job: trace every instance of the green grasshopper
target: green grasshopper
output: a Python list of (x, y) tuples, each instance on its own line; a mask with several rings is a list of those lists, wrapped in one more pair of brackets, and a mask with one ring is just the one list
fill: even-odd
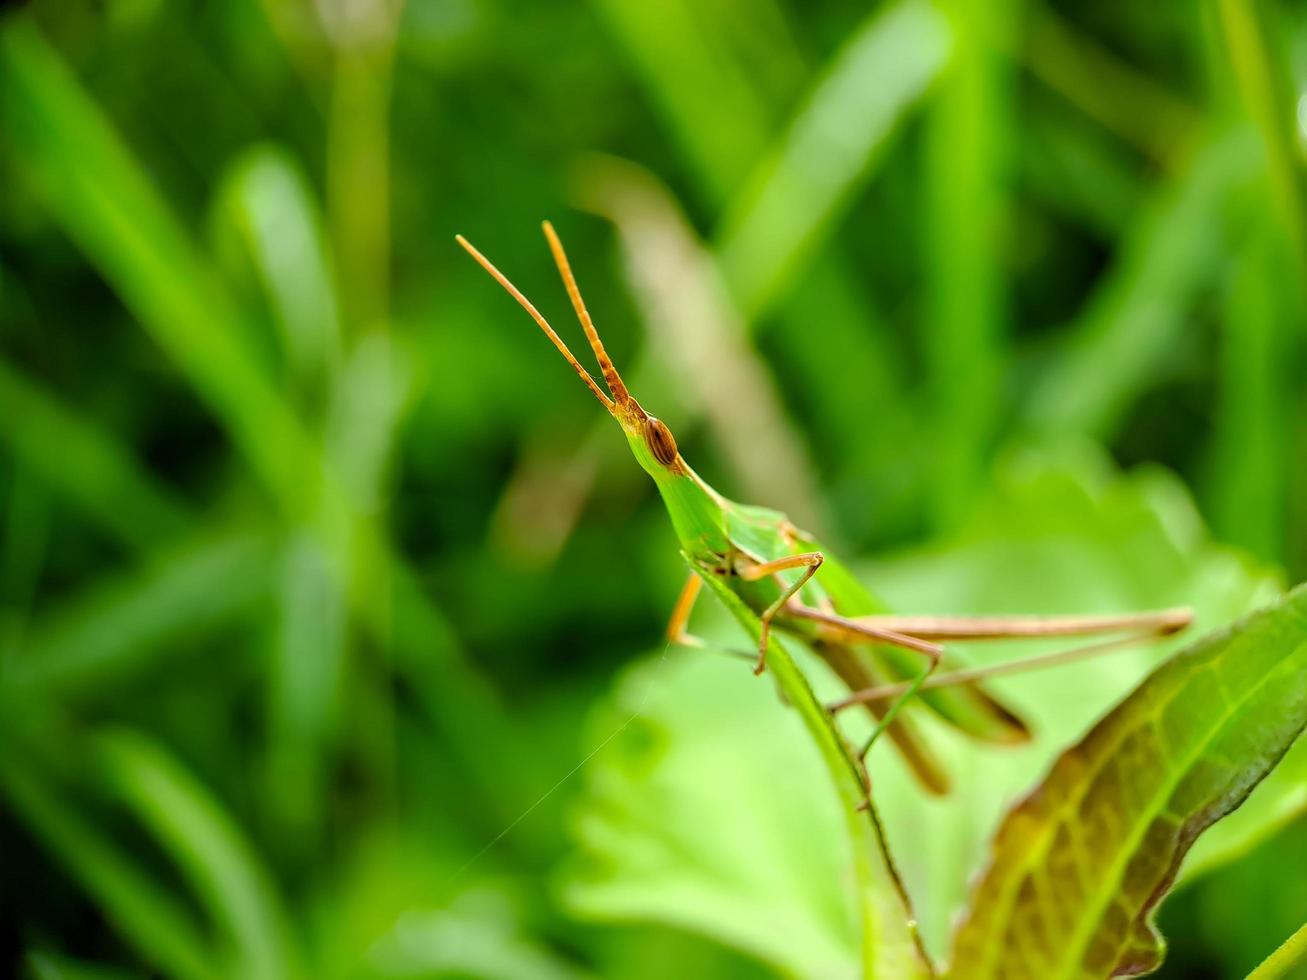
[[(646, 411), (628, 390), (606, 350), (582, 298), (560, 240), (549, 222), (543, 223), (544, 232), (573, 307), (600, 368), (607, 394), (587, 371), (539, 311), (487, 258), (460, 235), (457, 242), (526, 310), (624, 432), (636, 461), (655, 480), (691, 573), (668, 621), (668, 639), (692, 647), (706, 644), (686, 631), (692, 610), (704, 582), (727, 599), (747, 630), (754, 616), (761, 625), (753, 673), (763, 674), (771, 630), (808, 645), (853, 692), (827, 708), (833, 712), (862, 704), (875, 722), (857, 757), (863, 761), (879, 735), (887, 733), (924, 787), (939, 794), (948, 791), (948, 778), (902, 709), (915, 697), (945, 721), (978, 740), (1002, 744), (1026, 742), (1031, 734), (1021, 719), (977, 683), (984, 677), (1063, 662), (1183, 629), (1192, 619), (1187, 608), (1111, 616), (1019, 617), (889, 616), (852, 574), (815, 539), (778, 511), (729, 501), (689, 468), (666, 424)], [(1120, 633), (1116, 640), (1008, 664), (934, 674), (943, 656), (942, 642)]]

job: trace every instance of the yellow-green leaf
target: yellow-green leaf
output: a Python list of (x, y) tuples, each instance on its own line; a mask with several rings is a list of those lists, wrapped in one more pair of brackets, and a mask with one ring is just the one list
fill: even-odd
[(1152, 923), (1152, 913), (1175, 879), (1181, 860), (1200, 833), (1239, 805), (1279, 760), (1307, 724), (1307, 587), (1299, 587), (1285, 598), (1196, 643), (1161, 666), (1058, 761), (1040, 786), (1010, 813), (995, 838), (992, 863), (974, 891), (970, 911), (956, 934), (950, 978), (1035, 977), (1043, 979), (1140, 975), (1159, 965), (1165, 948)]

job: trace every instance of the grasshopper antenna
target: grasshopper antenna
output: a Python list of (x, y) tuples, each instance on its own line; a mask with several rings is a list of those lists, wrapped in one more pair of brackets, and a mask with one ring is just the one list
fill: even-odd
[(542, 226), (574, 309), (598, 361), (606, 383), (618, 404), (623, 404), (630, 398), (629, 393), (606, 350), (583, 300), (562, 244), (551, 223), (545, 220)]
[[(566, 344), (537, 309), (503, 273), (460, 234), (455, 236), (457, 242), (466, 251), (524, 308), (595, 395), (611, 413), (615, 403), (604, 392), (572, 353)], [(612, 369), (611, 362), (606, 360), (606, 354), (600, 365), (607, 364), (607, 369)], [(588, 330), (594, 331), (592, 324)]]

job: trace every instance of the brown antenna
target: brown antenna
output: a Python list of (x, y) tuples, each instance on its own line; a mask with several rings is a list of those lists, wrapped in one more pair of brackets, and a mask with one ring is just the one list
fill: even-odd
[[(595, 395), (611, 413), (614, 406), (613, 401), (607, 396), (572, 353), (565, 343), (557, 334), (544, 317), (524, 295), (481, 253), (461, 235), (456, 235), (456, 240), (532, 317)], [(606, 362), (606, 358), (601, 358), (601, 365)], [(611, 370), (611, 362), (607, 365)], [(610, 389), (613, 382), (609, 381)]]
[(543, 221), (542, 226), (573, 306), (593, 350), (609, 389), (618, 404), (623, 404), (630, 399), (628, 391), (605, 349), (582, 298), (561, 242), (550, 221)]

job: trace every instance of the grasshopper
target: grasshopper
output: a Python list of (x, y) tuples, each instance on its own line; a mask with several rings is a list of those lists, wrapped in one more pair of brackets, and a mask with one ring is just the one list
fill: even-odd
[[(948, 791), (948, 777), (902, 709), (916, 698), (947, 723), (982, 741), (1009, 745), (1029, 740), (1030, 732), (1022, 720), (979, 684), (984, 677), (1063, 662), (1178, 631), (1191, 622), (1191, 611), (1182, 608), (1109, 616), (1033, 617), (898, 616), (889, 614), (828, 549), (778, 511), (731, 501), (707, 484), (685, 461), (667, 424), (645, 410), (628, 389), (605, 348), (585, 304), (562, 245), (549, 221), (542, 227), (572, 305), (597, 362), (607, 391), (599, 385), (535, 306), (487, 258), (459, 234), (457, 242), (523, 307), (621, 428), (637, 462), (653, 478), (691, 572), (667, 623), (668, 640), (687, 646), (706, 645), (687, 630), (691, 612), (704, 582), (721, 595), (728, 592), (741, 601), (728, 603), (747, 630), (761, 623), (757, 651), (748, 653), (756, 674), (763, 674), (772, 630), (810, 647), (852, 691), (851, 695), (826, 707), (834, 713), (859, 704), (871, 714), (874, 728), (856, 756), (862, 763), (878, 737), (886, 732), (923, 786), (936, 794)], [(1115, 634), (1116, 639), (1023, 661), (938, 673), (945, 642)]]

